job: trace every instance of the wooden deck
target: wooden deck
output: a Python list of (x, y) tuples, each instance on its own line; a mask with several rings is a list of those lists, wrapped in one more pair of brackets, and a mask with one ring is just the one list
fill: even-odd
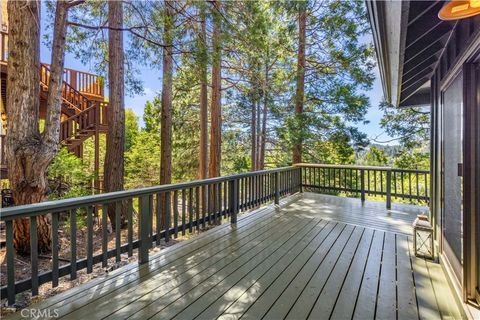
[(306, 194), (285, 199), (282, 209), (269, 206), (241, 217), (235, 227), (226, 224), (207, 231), (195, 238), (170, 247), (152, 258), (149, 264), (140, 267), (133, 265), (117, 270), (104, 278), (96, 280), (30, 307), (50, 310), (64, 319), (239, 319), (420, 319), (461, 318), (440, 266), (413, 256), (408, 227), (419, 208), (395, 205), (391, 213), (387, 213), (383, 203), (366, 202), (363, 207), (359, 200)]

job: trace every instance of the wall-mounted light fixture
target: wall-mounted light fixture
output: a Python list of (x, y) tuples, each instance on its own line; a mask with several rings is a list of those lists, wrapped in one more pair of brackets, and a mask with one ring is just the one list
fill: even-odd
[(474, 16), (480, 14), (480, 0), (469, 0), (463, 1), (457, 0), (453, 0), (446, 3), (442, 8), (438, 14), (438, 17), (442, 20), (454, 20), (466, 18)]

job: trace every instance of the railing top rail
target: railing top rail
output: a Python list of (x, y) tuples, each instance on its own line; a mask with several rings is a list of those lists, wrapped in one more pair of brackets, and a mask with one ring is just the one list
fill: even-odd
[(387, 171), (389, 170), (397, 172), (401, 172), (422, 173), (429, 173), (429, 170), (415, 169), (409, 169), (395, 168), (387, 166), (373, 166), (351, 165), (345, 165), (323, 164), (317, 164), (301, 163), (297, 163), (292, 166), (305, 167), (315, 167), (322, 168), (345, 169), (351, 169), (366, 170), (370, 170)]
[(392, 167), (376, 166), (371, 166), (351, 165), (344, 165), (324, 164), (318, 164), (300, 163), (296, 163), (298, 164), (294, 164), (294, 166), (305, 167), (314, 167), (325, 168), (346, 169), (354, 169), (373, 170), (392, 170)]
[(183, 189), (190, 188), (216, 183), (238, 179), (263, 174), (287, 171), (295, 168), (293, 167), (284, 167), (280, 168), (250, 172), (201, 180), (149, 187), (137, 189), (113, 192), (89, 196), (80, 197), (51, 201), (43, 202), (34, 204), (24, 205), (6, 208), (1, 210), (0, 219), (2, 221), (56, 212), (60, 212), (68, 210), (91, 205), (108, 203), (121, 200), (125, 200), (130, 198)]

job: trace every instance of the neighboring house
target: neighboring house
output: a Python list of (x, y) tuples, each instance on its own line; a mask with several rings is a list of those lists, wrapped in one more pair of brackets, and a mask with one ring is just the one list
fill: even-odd
[[(367, 5), (375, 43), (384, 91), (385, 99), (395, 107), (430, 106), (432, 126), (431, 135), (431, 215), (434, 222), (440, 261), (462, 301), (480, 303), (480, 236), (480, 64), (480, 4), (479, 0), (446, 2), (438, 1), (367, 1)], [(460, 18), (465, 12), (471, 17)], [(438, 18), (441, 10), (443, 19)]]

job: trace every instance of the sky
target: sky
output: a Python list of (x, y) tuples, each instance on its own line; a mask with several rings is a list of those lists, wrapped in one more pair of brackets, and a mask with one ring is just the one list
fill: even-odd
[[(367, 124), (358, 123), (357, 126), (359, 130), (367, 134), (368, 138), (374, 142), (391, 140), (392, 139), (380, 126), (380, 121), (382, 117), (382, 112), (379, 108), (379, 104), (383, 96), (383, 92), (378, 67), (374, 69), (375, 79), (371, 90), (363, 92), (370, 98), (370, 107), (366, 115), (366, 119), (370, 122)], [(161, 89), (161, 70), (142, 66), (136, 66), (140, 73), (139, 77), (143, 82), (144, 93), (132, 96), (125, 95), (125, 107), (132, 109), (139, 118), (139, 124), (143, 127), (143, 109), (146, 102), (151, 100), (158, 95)], [(72, 69), (89, 72), (94, 74), (99, 73), (95, 71), (94, 64), (84, 64), (75, 58), (72, 53), (66, 53), (65, 62), (65, 67)], [(41, 61), (45, 63), (49, 63), (51, 59), (51, 50), (42, 41), (41, 48)], [(367, 36), (361, 41), (371, 41), (371, 36)], [(46, 30), (45, 21), (42, 21), (42, 31)], [(105, 91), (108, 92), (108, 87)]]

